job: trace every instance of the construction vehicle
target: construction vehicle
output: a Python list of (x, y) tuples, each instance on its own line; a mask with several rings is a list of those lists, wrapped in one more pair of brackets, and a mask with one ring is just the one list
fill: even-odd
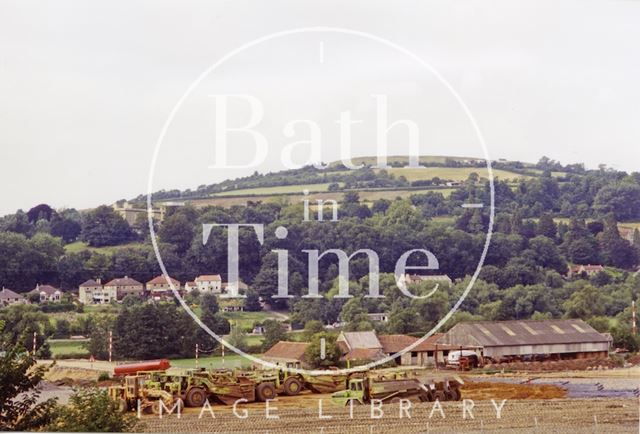
[(258, 400), (263, 401), (273, 399), (279, 394), (284, 394), (288, 396), (293, 396), (297, 395), (304, 390), (305, 384), (305, 378), (299, 374), (292, 373), (286, 370), (280, 370), (274, 369), (272, 370), (258, 370), (237, 372), (235, 376), (239, 379), (243, 379), (254, 383), (256, 396)]
[(316, 375), (303, 375), (305, 388), (310, 390), (314, 393), (332, 393), (344, 389), (348, 376), (346, 374), (331, 373)]
[[(150, 411), (156, 414), (160, 414), (162, 403), (167, 410), (176, 409), (176, 411), (181, 411), (184, 405), (179, 392), (169, 391), (156, 386), (151, 379), (151, 384), (147, 385), (146, 383), (150, 378), (148, 374), (137, 374), (125, 377), (122, 385), (109, 387), (108, 393), (111, 398), (118, 403), (118, 410), (124, 412), (131, 410), (139, 410), (146, 413)], [(179, 386), (173, 385), (174, 389)]]
[(237, 377), (230, 371), (207, 371), (203, 369), (190, 369), (170, 373), (165, 371), (145, 373), (149, 377), (145, 383), (145, 387), (153, 389), (163, 390), (183, 400), (187, 407), (201, 407), (208, 400), (214, 400), (226, 404), (231, 404), (239, 399), (245, 399), (249, 402), (255, 401), (255, 383), (241, 377)]
[(193, 369), (174, 376), (175, 380), (180, 380), (184, 393), (184, 398), (187, 406), (194, 407), (201, 407), (205, 401), (211, 399), (227, 405), (233, 403), (239, 399), (244, 399), (248, 402), (253, 402), (256, 398), (256, 385), (253, 381), (242, 376), (237, 376), (231, 371), (226, 370), (208, 371), (201, 369)]
[(384, 402), (397, 402), (403, 399), (409, 399), (416, 398), (423, 402), (430, 401), (455, 401), (461, 398), (459, 387), (463, 380), (452, 380), (446, 379), (436, 382), (432, 380), (425, 383), (417, 377), (411, 378), (404, 374), (397, 375), (396, 378), (389, 378), (394, 375), (377, 375), (365, 373), (351, 376), (348, 380), (346, 389), (332, 394), (332, 403), (343, 406), (348, 405), (352, 402), (363, 404), (370, 402), (375, 399)]

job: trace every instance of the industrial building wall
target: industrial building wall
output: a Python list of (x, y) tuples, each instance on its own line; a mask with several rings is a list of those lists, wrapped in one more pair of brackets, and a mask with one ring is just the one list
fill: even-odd
[(557, 344), (543, 344), (533, 345), (511, 346), (488, 347), (484, 347), (483, 352), (484, 356), (494, 358), (504, 356), (519, 355), (542, 354), (556, 354), (579, 353), (602, 353), (607, 354), (608, 350), (608, 343), (598, 342), (596, 343)]

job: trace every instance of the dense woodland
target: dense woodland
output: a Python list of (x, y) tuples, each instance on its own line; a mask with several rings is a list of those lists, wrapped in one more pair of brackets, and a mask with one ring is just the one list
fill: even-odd
[[(489, 181), (474, 173), (447, 198), (437, 190), (413, 194), (409, 198), (362, 203), (356, 190), (371, 185), (398, 186), (408, 181), (365, 168), (346, 175), (306, 168), (289, 173), (258, 175), (227, 182), (227, 186), (268, 186), (286, 183), (341, 182), (335, 193), (340, 203), (338, 222), (302, 221), (303, 209), (299, 199), (284, 197), (277, 203), (250, 202), (247, 206), (194, 208), (187, 206), (174, 209), (157, 228), (163, 260), (170, 274), (184, 283), (200, 274), (221, 273), (225, 278), (227, 235), (223, 228), (214, 228), (206, 246), (202, 242), (202, 225), (208, 223), (264, 223), (265, 239), (261, 246), (250, 229), (240, 231), (240, 275), (251, 286), (249, 297), (270, 301), (277, 284), (277, 261), (273, 249), (289, 250), (289, 293), (299, 296), (307, 293), (308, 270), (305, 249), (342, 249), (348, 254), (363, 248), (373, 248), (380, 257), (381, 289), (386, 298), (377, 300), (363, 298), (368, 288), (368, 262), (365, 255), (356, 256), (350, 261), (351, 299), (337, 299), (337, 259), (329, 254), (319, 262), (321, 300), (294, 299), (272, 301), (273, 307), (290, 310), (292, 321), (300, 327), (315, 320), (325, 324), (344, 321), (349, 329), (362, 330), (377, 327), (392, 333), (419, 333), (430, 329), (458, 299), (476, 269), (486, 239), (489, 222), (488, 208), (464, 209), (462, 203), (489, 203)], [(640, 253), (640, 234), (636, 228), (632, 241), (622, 237), (617, 223), (640, 221), (640, 173), (629, 174), (604, 168), (589, 171), (578, 165), (564, 166), (544, 158), (535, 166), (501, 162), (495, 167), (537, 175), (514, 183), (495, 179), (496, 214), (490, 247), (477, 283), (447, 327), (461, 319), (512, 319), (572, 317), (587, 319), (602, 331), (613, 330), (619, 342), (632, 347), (628, 334), (631, 300), (637, 300), (640, 284), (637, 272)], [(151, 246), (146, 218), (130, 226), (107, 205), (82, 213), (75, 210), (55, 210), (44, 204), (0, 218), (0, 285), (19, 291), (29, 291), (38, 283), (48, 283), (70, 291), (89, 278), (109, 279), (127, 275), (144, 283), (161, 272)], [(452, 288), (443, 288), (426, 300), (413, 300), (399, 294), (392, 275), (397, 259), (407, 250), (428, 248), (438, 259), (440, 267), (436, 274), (446, 274), (456, 281)], [(589, 278), (585, 276), (565, 277), (569, 264), (603, 264), (607, 270)], [(390, 312), (390, 321), (384, 327), (370, 322), (365, 313)], [(128, 306), (129, 321), (143, 313), (147, 318), (160, 313), (143, 310), (161, 307)], [(90, 248), (67, 253), (65, 245), (82, 239)], [(281, 241), (273, 235), (276, 227), (286, 226), (289, 235)], [(180, 342), (173, 340), (174, 353), (181, 353)], [(211, 318), (212, 327), (229, 327)], [(200, 189), (200, 193), (214, 191), (219, 185)], [(427, 293), (431, 288), (427, 285), (413, 290)], [(163, 316), (179, 315), (173, 312), (162, 312)], [(446, 161), (455, 168), (460, 162)], [(135, 346), (120, 351), (135, 351)]]

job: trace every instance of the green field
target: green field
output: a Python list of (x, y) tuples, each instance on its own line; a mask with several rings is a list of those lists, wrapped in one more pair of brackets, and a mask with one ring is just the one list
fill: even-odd
[[(445, 164), (447, 160), (457, 161), (463, 163), (470, 160), (477, 160), (484, 161), (484, 158), (472, 157), (457, 157), (445, 156), (421, 155), (419, 158), (419, 162), (424, 165), (431, 164)], [(369, 157), (355, 157), (351, 159), (352, 163), (355, 165), (365, 164), (367, 166), (377, 165), (377, 157), (367, 156)], [(387, 164), (391, 165), (397, 163), (408, 165), (409, 163), (409, 156), (387, 156)], [(330, 163), (330, 166), (336, 165), (342, 163), (339, 161)]]
[(248, 330), (252, 328), (254, 323), (258, 322), (262, 322), (268, 319), (282, 319), (270, 312), (264, 311), (260, 311), (258, 312), (222, 312), (222, 316), (229, 320), (232, 326), (240, 326), (243, 330)]
[(56, 339), (49, 339), (48, 341), (51, 351), (53, 357), (64, 355), (73, 354), (78, 354), (89, 355), (88, 351), (83, 347), (83, 343), (87, 340)]
[[(229, 354), (224, 357), (224, 362), (222, 356), (215, 356), (199, 357), (199, 367), (216, 369), (223, 368), (246, 368), (250, 367), (252, 363), (247, 359), (228, 350)], [(196, 362), (195, 358), (190, 358), (188, 359), (174, 359), (170, 360), (171, 366), (179, 368), (196, 368)]]
[[(488, 178), (488, 170), (485, 168), (473, 168), (463, 167), (459, 168), (447, 167), (427, 167), (422, 169), (418, 168), (393, 168), (385, 169), (388, 173), (392, 174), (396, 177), (403, 176), (409, 181), (424, 180), (430, 179), (437, 177), (444, 180), (463, 181), (467, 179), (470, 174), (475, 172), (481, 177)], [(502, 180), (517, 180), (525, 178), (531, 178), (531, 176), (523, 175), (513, 172), (497, 169), (493, 169), (493, 177)]]
[(80, 241), (75, 242), (71, 243), (64, 246), (65, 250), (65, 253), (78, 253), (85, 250), (94, 251), (107, 254), (113, 254), (113, 252), (120, 249), (133, 247), (134, 248), (143, 246), (143, 244), (138, 242), (129, 243), (115, 246), (93, 247), (89, 246), (87, 243)]
[[(244, 189), (232, 190), (214, 194), (215, 197), (234, 196), (257, 195), (285, 194), (290, 193), (299, 193), (302, 195), (303, 190), (307, 190), (310, 192), (327, 192), (330, 183), (318, 183), (316, 184), (301, 184), (280, 186)], [(341, 185), (345, 183), (337, 183)]]
[(264, 341), (264, 336), (262, 335), (249, 335), (246, 337), (246, 341), (247, 345), (252, 346), (256, 346), (261, 345)]
[[(285, 196), (274, 194), (255, 197), (256, 196), (213, 197), (205, 199), (197, 199), (189, 200), (189, 203), (196, 207), (202, 207), (211, 205), (225, 207), (238, 206), (245, 206), (248, 201), (273, 202), (278, 202), (284, 199), (291, 204), (301, 203), (303, 197), (302, 193), (298, 196)], [(380, 199), (394, 200), (396, 197), (405, 198), (415, 194), (425, 193), (430, 191), (440, 193), (446, 198), (457, 188), (423, 188), (425, 189), (371, 190), (359, 190), (357, 191), (362, 202), (371, 202)], [(310, 193), (307, 198), (313, 203), (320, 198), (324, 200), (331, 199), (341, 201), (344, 191), (337, 192), (324, 192)]]

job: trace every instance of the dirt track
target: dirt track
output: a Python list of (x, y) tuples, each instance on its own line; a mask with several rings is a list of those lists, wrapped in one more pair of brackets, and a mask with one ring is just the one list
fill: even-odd
[(249, 411), (247, 419), (238, 419), (228, 407), (220, 408), (213, 407), (215, 419), (207, 412), (199, 419), (199, 411), (191, 409), (179, 419), (175, 416), (165, 416), (161, 420), (156, 416), (143, 417), (135, 431), (156, 432), (273, 433), (405, 433), (449, 432), (468, 433), (476, 432), (521, 433), (541, 432), (574, 433), (594, 432), (638, 433), (638, 400), (561, 400), (548, 400), (506, 401), (499, 420), (496, 416), (496, 411), (491, 401), (477, 401), (473, 410), (474, 419), (462, 417), (462, 402), (448, 402), (442, 404), (445, 419), (437, 409), (430, 419), (433, 403), (413, 403), (410, 418), (405, 415), (400, 419), (398, 404), (384, 405), (382, 419), (371, 419), (369, 406), (354, 407), (353, 419), (349, 417), (349, 409), (333, 407), (327, 400), (323, 400), (323, 415), (333, 418), (321, 420), (317, 408), (293, 409), (284, 407), (281, 402), (274, 403), (280, 419), (265, 419), (265, 404), (255, 404), (245, 407)]

